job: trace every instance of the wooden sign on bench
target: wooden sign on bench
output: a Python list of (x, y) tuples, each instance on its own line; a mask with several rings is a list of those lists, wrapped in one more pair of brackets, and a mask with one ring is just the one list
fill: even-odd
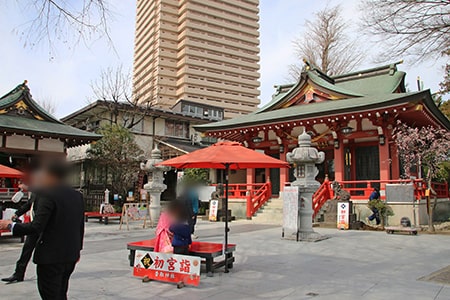
[(140, 203), (126, 203), (123, 205), (122, 212), (122, 216), (119, 230), (120, 228), (121, 231), (123, 222), (125, 222), (127, 226), (127, 230), (129, 230), (129, 222), (134, 221), (143, 221), (143, 228), (145, 228), (147, 223), (147, 220), (150, 221), (149, 204), (148, 202), (142, 202)]

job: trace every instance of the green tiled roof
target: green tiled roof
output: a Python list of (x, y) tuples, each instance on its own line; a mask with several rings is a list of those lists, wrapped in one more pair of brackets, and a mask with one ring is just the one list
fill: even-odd
[(0, 98), (0, 109), (3, 109), (9, 107), (19, 101), (24, 100), (29, 105), (42, 117), (50, 121), (59, 123), (64, 124), (56, 118), (50, 114), (44, 109), (35, 101), (33, 99), (31, 95), (28, 86), (24, 83), (19, 85), (14, 89), (5, 95)]
[[(101, 139), (101, 135), (81, 130), (65, 124), (47, 112), (37, 103), (33, 100), (26, 82), (19, 85), (14, 89), (0, 98), (0, 130), (14, 133), (41, 136), (46, 136), (64, 138), (88, 141)], [(28, 114), (18, 114), (16, 105), (22, 101), (26, 106)]]
[(341, 97), (348, 99), (348, 98), (361, 97), (370, 95), (389, 94), (397, 91), (404, 92), (404, 81), (405, 73), (397, 70), (396, 63), (393, 64), (347, 74), (331, 77), (325, 74), (309, 63), (310, 69), (303, 71), (298, 81), (294, 84), (282, 86), (282, 92), (279, 92), (272, 97), (271, 101), (256, 111), (255, 113), (265, 112), (281, 106), (296, 94), (307, 82), (329, 93), (341, 95)]
[[(195, 126), (198, 130), (202, 131), (226, 128), (243, 127), (247, 125), (281, 121), (287, 119), (303, 119), (318, 115), (331, 115), (341, 112), (369, 109), (371, 107), (380, 107), (396, 101), (403, 101), (412, 97), (420, 97), (420, 92), (406, 94), (404, 84), (405, 73), (397, 70), (397, 63), (332, 77), (325, 74), (310, 63), (306, 62), (307, 66), (295, 84), (277, 86), (277, 92), (269, 103), (252, 113), (245, 116), (210, 124)], [(290, 102), (306, 85), (311, 85), (321, 91), (332, 96), (331, 100), (293, 105), (286, 108), (279, 108)], [(424, 92), (428, 94), (424, 98), (429, 97), (429, 91)]]
[(343, 89), (347, 89), (352, 91), (366, 95), (385, 94), (392, 93), (397, 90), (397, 89), (402, 82), (406, 74), (406, 73), (401, 71), (397, 71), (391, 75), (386, 73), (375, 76), (366, 77), (362, 76), (359, 79), (358, 77), (351, 80), (347, 80), (340, 82), (339, 79), (336, 79), (336, 86)]
[(313, 71), (308, 71), (303, 74), (301, 79), (289, 89), (274, 95), (271, 101), (256, 111), (258, 113), (270, 110), (274, 106), (284, 100), (288, 100), (290, 97), (294, 96), (298, 89), (305, 84), (308, 79), (314, 84), (334, 93), (351, 97), (361, 97), (364, 95), (360, 93), (352, 91), (338, 85), (334, 85), (326, 80), (323, 79)]
[(7, 115), (0, 115), (0, 130), (10, 129), (18, 132), (19, 133), (33, 133), (37, 135), (56, 136), (81, 139), (85, 138), (87, 140), (96, 140), (102, 137), (100, 135), (89, 132), (72, 127), (59, 122), (55, 123), (28, 118), (23, 118), (15, 116)]
[(308, 77), (316, 84), (328, 90), (335, 92), (339, 94), (355, 97), (360, 97), (366, 94), (364, 91), (356, 91), (350, 88), (337, 84), (333, 84), (323, 79), (314, 72), (313, 71), (309, 71), (308, 73)]
[(239, 127), (241, 128), (247, 126), (293, 119), (303, 119), (320, 116), (324, 117), (338, 114), (343, 112), (356, 111), (361, 111), (382, 106), (393, 105), (399, 103), (405, 102), (412, 99), (420, 99), (430, 93), (427, 89), (426, 91), (407, 93), (398, 93), (366, 96), (333, 101), (326, 101), (294, 106), (266, 112), (255, 113), (236, 118), (208, 124), (195, 126), (199, 131), (203, 131), (223, 129)]

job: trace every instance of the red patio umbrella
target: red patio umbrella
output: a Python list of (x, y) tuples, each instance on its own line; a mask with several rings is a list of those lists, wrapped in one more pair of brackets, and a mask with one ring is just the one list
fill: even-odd
[(18, 170), (2, 165), (0, 165), (0, 177), (3, 178), (23, 178), (25, 174)]
[(220, 142), (203, 149), (197, 150), (187, 154), (161, 162), (160, 165), (170, 166), (178, 169), (191, 168), (200, 168), (225, 169), (225, 258), (225, 272), (228, 272), (227, 256), (228, 234), (228, 174), (230, 169), (263, 168), (284, 168), (289, 167), (288, 163), (271, 157), (264, 154), (244, 147), (239, 142), (233, 142), (226, 141)]

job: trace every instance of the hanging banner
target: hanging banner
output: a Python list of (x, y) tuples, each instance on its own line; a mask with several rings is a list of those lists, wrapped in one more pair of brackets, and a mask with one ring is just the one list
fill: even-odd
[(212, 200), (210, 201), (209, 214), (209, 221), (217, 221), (218, 207), (219, 201), (217, 200)]
[(343, 230), (345, 229), (346, 231), (349, 227), (349, 203), (347, 202), (338, 202), (337, 209), (337, 219), (338, 217), (337, 224), (337, 228)]
[(201, 258), (196, 256), (188, 256), (169, 253), (152, 252), (141, 250), (136, 250), (133, 275), (141, 278), (146, 276), (152, 280), (177, 283), (182, 282), (186, 285), (199, 286), (200, 274)]

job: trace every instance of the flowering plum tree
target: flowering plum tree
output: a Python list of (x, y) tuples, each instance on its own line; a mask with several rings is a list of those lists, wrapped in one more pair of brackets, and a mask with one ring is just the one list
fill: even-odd
[[(393, 136), (398, 148), (398, 152), (402, 162), (404, 173), (409, 176), (412, 167), (417, 166), (420, 175), (422, 167), (426, 170), (426, 177), (428, 184), (428, 188), (431, 189), (431, 193), (436, 194), (431, 188), (431, 180), (435, 178), (443, 166), (443, 162), (450, 161), (450, 132), (444, 129), (436, 128), (431, 126), (417, 127), (411, 127), (403, 123), (399, 122), (393, 132)], [(432, 215), (436, 202), (436, 198), (432, 207), (428, 202), (429, 228), (430, 231), (434, 231)]]

